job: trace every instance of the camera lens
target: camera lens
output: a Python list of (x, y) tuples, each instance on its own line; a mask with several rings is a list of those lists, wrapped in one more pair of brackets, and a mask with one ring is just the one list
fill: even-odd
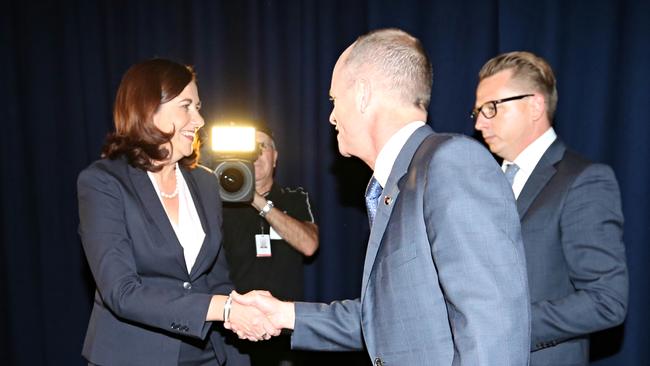
[(222, 171), (219, 178), (221, 187), (228, 192), (233, 193), (239, 191), (244, 183), (244, 175), (240, 169), (232, 168), (227, 168)]
[(253, 162), (249, 160), (241, 159), (225, 159), (217, 162), (216, 166), (213, 172), (216, 177), (220, 187), (219, 192), (221, 198), (223, 202), (252, 202), (255, 186), (255, 176)]

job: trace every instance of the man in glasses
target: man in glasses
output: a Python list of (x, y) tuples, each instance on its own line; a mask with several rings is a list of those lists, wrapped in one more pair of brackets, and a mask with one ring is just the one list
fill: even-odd
[(475, 108), (472, 113), (475, 124), (492, 152), (503, 159), (502, 168), (511, 184), (517, 203), (526, 255), (532, 310), (531, 365), (588, 365), (589, 334), (622, 323), (626, 313), (628, 293), (628, 278), (623, 241), (623, 219), (618, 185), (612, 169), (605, 165), (592, 163), (568, 149), (557, 136), (552, 124), (557, 102), (556, 82), (552, 69), (544, 59), (527, 52), (513, 52), (500, 55), (488, 61), (480, 71)]
[[(256, 140), (260, 154), (254, 163), (256, 191), (252, 202), (243, 204), (224, 203), (223, 231), (224, 235), (223, 243), (230, 269), (231, 278), (237, 290), (243, 293), (256, 289), (267, 290), (280, 299), (289, 300), (303, 300), (303, 259), (314, 254), (319, 247), (318, 228), (315, 223), (308, 194), (302, 188), (292, 189), (281, 186), (274, 181), (274, 172), (278, 158), (278, 154), (271, 129), (264, 123), (256, 122)], [(256, 343), (246, 342), (238, 342), (238, 348), (251, 356), (251, 365), (288, 366), (301, 364), (297, 354), (290, 351), (289, 337), (282, 336), (265, 342)]]

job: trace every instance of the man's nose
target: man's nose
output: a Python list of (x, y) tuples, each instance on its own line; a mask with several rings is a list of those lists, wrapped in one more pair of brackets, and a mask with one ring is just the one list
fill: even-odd
[(489, 123), (487, 118), (486, 118), (480, 113), (478, 113), (478, 115), (475, 120), (474, 127), (477, 130), (481, 131), (487, 127)]
[(330, 112), (329, 120), (330, 124), (334, 125), (335, 127), (337, 123), (336, 121), (336, 118), (334, 114), (334, 113), (333, 109), (331, 113)]

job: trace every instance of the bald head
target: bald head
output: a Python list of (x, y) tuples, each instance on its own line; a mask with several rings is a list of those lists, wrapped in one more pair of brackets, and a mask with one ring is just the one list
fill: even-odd
[(430, 101), (432, 78), (432, 67), (419, 40), (404, 31), (397, 29), (381, 29), (369, 33), (358, 38), (342, 55), (340, 59), (341, 63), (340, 67), (347, 77), (351, 79), (356, 76), (372, 72), (372, 78), (381, 80), (385, 90), (394, 91), (403, 102), (426, 111)]

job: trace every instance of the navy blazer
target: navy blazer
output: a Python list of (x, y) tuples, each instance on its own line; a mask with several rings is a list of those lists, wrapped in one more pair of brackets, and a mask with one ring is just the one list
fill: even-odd
[(528, 268), (528, 276), (532, 307), (531, 365), (575, 366), (588, 364), (589, 348), (589, 334), (622, 323), (626, 313), (628, 294), (628, 277), (623, 240), (623, 219), (619, 189), (613, 170), (606, 165), (593, 163), (566, 149), (558, 137), (544, 154), (525, 184), (517, 201)]
[(530, 335), (530, 312), (525, 263), (519, 221), (512, 192), (497, 164), (487, 150), (475, 141), (463, 136), (435, 133), (426, 125), (414, 132), (398, 155), (382, 193), (367, 248), (360, 299), (335, 302), (328, 304), (295, 303), (295, 327), (292, 337), (292, 347), (316, 350), (353, 350), (366, 348), (374, 365), (420, 365), (523, 366), (528, 364)]
[(207, 169), (200, 167), (190, 170), (180, 168), (190, 191), (206, 236), (193, 268), (188, 274), (182, 248), (147, 173), (128, 164), (125, 159), (107, 160), (97, 161), (81, 172), (78, 179), (78, 194), (80, 221), (79, 231), (85, 253), (97, 287), (82, 355), (92, 363), (104, 365), (177, 365), (181, 341), (191, 337), (201, 339), (210, 338), (220, 364), (225, 361), (229, 352), (220, 333), (212, 330), (213, 324), (205, 320), (212, 294), (228, 294), (232, 289), (224, 253), (221, 249), (221, 204), (216, 177)]

